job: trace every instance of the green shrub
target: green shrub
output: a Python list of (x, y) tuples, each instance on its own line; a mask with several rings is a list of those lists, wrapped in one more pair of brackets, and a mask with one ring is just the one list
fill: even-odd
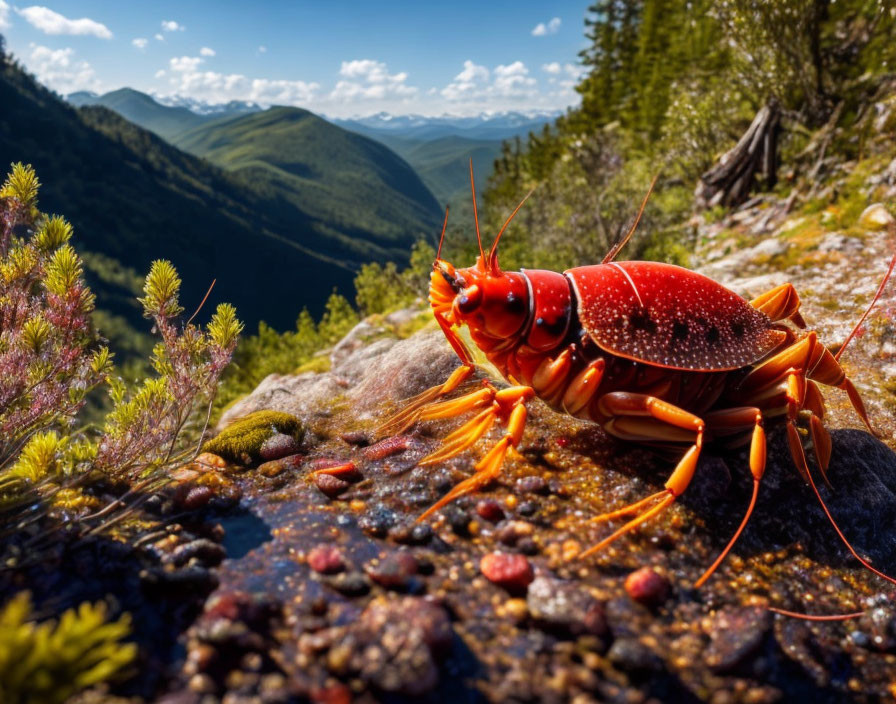
[(0, 613), (0, 701), (18, 704), (60, 704), (81, 690), (111, 679), (120, 674), (136, 657), (137, 645), (121, 641), (131, 632), (130, 617), (126, 614), (115, 621), (108, 621), (105, 603), (82, 603), (78, 608), (65, 611), (58, 620), (34, 621), (29, 593), (21, 592), (7, 603)]

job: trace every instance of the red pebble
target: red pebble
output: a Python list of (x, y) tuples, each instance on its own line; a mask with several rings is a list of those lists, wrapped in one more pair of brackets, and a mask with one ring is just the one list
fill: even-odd
[(479, 516), (485, 520), (492, 522), (497, 522), (503, 519), (505, 514), (499, 502), (493, 499), (483, 499), (476, 503), (476, 511)]
[(214, 497), (214, 493), (208, 486), (196, 486), (189, 489), (186, 494), (181, 503), (185, 510), (195, 510), (204, 506)]
[(313, 479), (315, 486), (328, 497), (332, 499), (340, 495), (350, 487), (350, 483), (336, 476), (325, 474), (316, 474)]
[(569, 439), (567, 437), (561, 436), (556, 439), (556, 443), (559, 447), (563, 448), (567, 447), (569, 443)]
[(363, 449), (362, 454), (369, 460), (378, 460), (406, 450), (410, 447), (412, 440), (411, 436), (393, 436), (373, 445)]
[(345, 459), (333, 458), (321, 457), (323, 458), (316, 458), (308, 462), (308, 468), (314, 472), (326, 469), (343, 466), (349, 463)]
[(310, 567), (316, 572), (323, 574), (334, 574), (342, 571), (345, 567), (345, 562), (341, 552), (337, 547), (326, 545), (321, 545), (314, 548), (308, 553), (307, 560)]
[(534, 571), (528, 559), (524, 555), (496, 552), (485, 555), (480, 561), (480, 570), (487, 579), (513, 593), (523, 593), (534, 578)]
[(624, 588), (631, 599), (648, 606), (657, 606), (666, 600), (671, 589), (669, 581), (650, 567), (643, 567), (629, 574), (625, 581)]

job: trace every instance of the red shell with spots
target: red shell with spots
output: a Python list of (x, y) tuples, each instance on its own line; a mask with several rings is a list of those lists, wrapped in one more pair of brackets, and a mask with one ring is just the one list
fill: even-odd
[(584, 329), (599, 347), (615, 355), (665, 368), (698, 371), (720, 371), (737, 369), (756, 362), (777, 346), (781, 340), (780, 333), (772, 327), (770, 319), (741, 297), (708, 277), (674, 265), (651, 262), (615, 262), (575, 268), (565, 272), (577, 297), (579, 319)]

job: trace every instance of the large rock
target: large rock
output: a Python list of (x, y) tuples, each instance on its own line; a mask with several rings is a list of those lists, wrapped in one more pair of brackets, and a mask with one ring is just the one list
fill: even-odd
[(366, 344), (361, 340), (362, 334), (374, 330), (368, 326), (363, 329), (357, 327), (335, 347), (331, 355), (332, 366), (330, 372), (320, 373), (309, 372), (297, 375), (272, 374), (265, 378), (251, 394), (235, 404), (222, 416), (218, 427), (222, 428), (258, 410), (274, 410), (291, 414), (308, 423), (327, 417), (334, 401), (344, 397), (350, 400), (359, 417), (369, 414), (387, 400), (395, 401), (407, 398), (446, 379), (452, 370), (459, 365), (459, 360), (440, 330), (426, 330), (407, 339), (382, 338)]

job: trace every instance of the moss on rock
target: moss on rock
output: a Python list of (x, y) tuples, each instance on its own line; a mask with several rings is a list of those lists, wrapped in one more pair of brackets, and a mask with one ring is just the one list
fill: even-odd
[(301, 421), (291, 414), (273, 411), (257, 411), (233, 423), (216, 436), (203, 445), (202, 451), (213, 453), (233, 462), (246, 463), (260, 459), (259, 453), (263, 443), (276, 433), (290, 435), (300, 442), (303, 438), (305, 430)]

